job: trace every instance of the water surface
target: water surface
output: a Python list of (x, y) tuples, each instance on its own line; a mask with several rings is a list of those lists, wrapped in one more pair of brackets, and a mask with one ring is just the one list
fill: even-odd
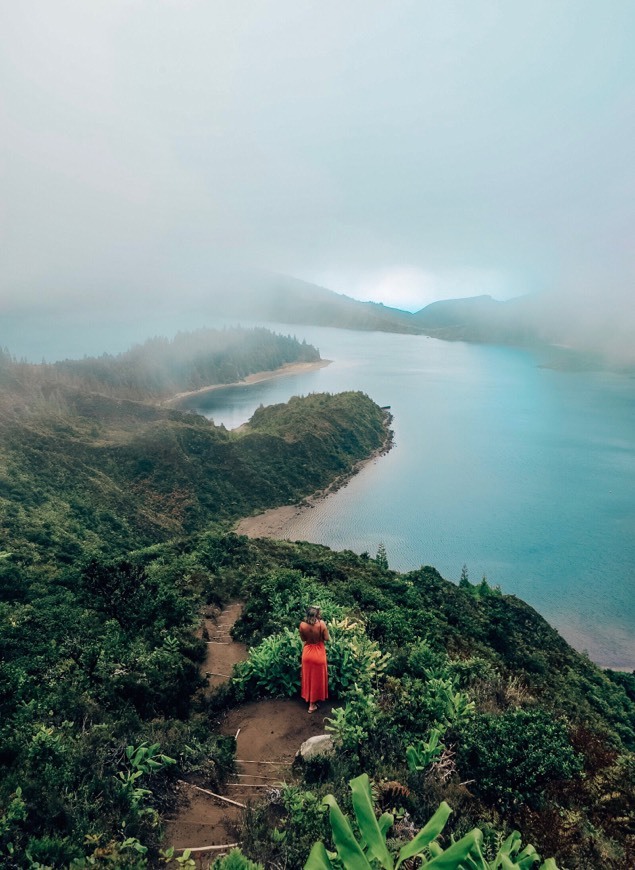
[[(305, 326), (269, 325), (283, 334), (293, 333), (317, 345), (332, 365), (316, 371), (208, 394), (197, 402), (202, 411), (232, 429), (247, 420), (259, 405), (287, 401), (290, 395), (361, 388), (380, 404), (392, 406), (396, 445), (388, 455), (369, 465), (344, 488), (295, 521), (284, 533), (339, 548), (375, 553), (380, 542), (385, 543), (391, 568), (406, 570), (430, 563), (449, 579), (458, 580), (464, 562), (474, 583), (483, 576), (536, 607), (572, 644), (601, 664), (632, 669), (635, 661), (635, 380), (623, 376), (594, 373), (564, 373), (538, 367), (536, 357), (522, 350), (437, 341), (426, 337), (354, 332)], [(203, 323), (188, 311), (168, 318), (160, 310), (118, 325), (78, 315), (75, 323), (65, 317), (3, 317), (0, 326), (0, 345), (34, 361), (122, 350), (147, 336), (222, 324)]]
[(317, 346), (333, 363), (322, 370), (209, 393), (195, 403), (201, 412), (232, 429), (248, 419), (259, 405), (285, 401), (292, 395), (316, 391), (363, 390), (381, 405), (390, 405), (394, 416), (395, 446), (389, 454), (366, 467), (347, 486), (285, 527), (285, 536), (373, 554), (381, 541), (386, 545), (390, 566), (401, 571), (432, 564), (448, 579), (458, 580), (464, 562), (474, 583), (483, 577), (534, 605), (572, 644), (603, 666), (635, 668), (635, 380), (607, 373), (565, 373), (539, 367), (535, 356), (523, 350), (438, 341), (424, 337), (298, 327), (293, 330)]

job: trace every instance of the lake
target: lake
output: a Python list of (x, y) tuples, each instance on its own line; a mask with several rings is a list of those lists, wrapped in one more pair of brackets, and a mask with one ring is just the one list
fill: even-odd
[(574, 646), (605, 667), (635, 668), (635, 379), (608, 373), (570, 373), (541, 368), (531, 351), (444, 341), (418, 336), (365, 333), (314, 327), (269, 325), (277, 331), (294, 333), (319, 347), (323, 357), (334, 360), (327, 368), (241, 387), (226, 388), (200, 396), (194, 404), (198, 411), (231, 429), (246, 421), (259, 405), (286, 401), (290, 396), (317, 391), (363, 390), (381, 405), (391, 405), (396, 444), (389, 454), (369, 464), (345, 487), (284, 528), (286, 536), (374, 555), (381, 541), (386, 547), (390, 567), (402, 571), (433, 564), (445, 578), (457, 581), (464, 563), (474, 584), (483, 578), (533, 605)]
[[(635, 379), (607, 373), (565, 373), (539, 367), (533, 353), (517, 349), (438, 341), (425, 337), (267, 324), (278, 332), (292, 333), (315, 344), (333, 364), (318, 371), (266, 381), (248, 387), (228, 388), (199, 397), (199, 410), (230, 429), (246, 421), (259, 405), (285, 401), (292, 395), (318, 391), (363, 390), (381, 405), (391, 405), (396, 444), (390, 453), (365, 467), (347, 486), (300, 517), (284, 534), (332, 546), (374, 553), (383, 541), (391, 568), (407, 571), (428, 563), (456, 582), (465, 562), (472, 583), (482, 577), (530, 603), (579, 650), (585, 650), (599, 665), (635, 669)], [(172, 337), (176, 330), (208, 325), (188, 311), (166, 318), (160, 311), (116, 324), (82, 315), (41, 318), (37, 312), (28, 317), (2, 317), (0, 345), (35, 361), (119, 351), (156, 333)]]

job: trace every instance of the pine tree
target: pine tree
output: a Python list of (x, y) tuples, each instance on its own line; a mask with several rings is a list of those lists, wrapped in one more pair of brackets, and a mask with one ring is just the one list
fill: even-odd
[(375, 559), (376, 564), (383, 570), (388, 570), (389, 565), (388, 564), (387, 556), (385, 547), (383, 543), (384, 542), (380, 542)]

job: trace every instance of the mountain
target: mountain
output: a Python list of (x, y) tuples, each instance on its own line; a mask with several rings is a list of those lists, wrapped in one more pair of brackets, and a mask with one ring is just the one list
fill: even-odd
[(180, 293), (156, 297), (150, 310), (146, 296), (114, 288), (110, 295), (89, 296), (73, 305), (52, 302), (38, 309), (7, 309), (0, 323), (0, 346), (31, 359), (61, 359), (63, 353), (91, 355), (109, 345), (122, 349), (122, 336), (129, 336), (129, 343), (144, 341), (148, 335), (172, 333), (180, 324), (185, 328), (232, 323), (272, 323), (304, 324), (355, 330), (427, 335), (438, 339), (512, 345), (540, 349), (546, 365), (560, 368), (632, 370), (635, 365), (632, 316), (628, 299), (617, 303), (610, 294), (599, 303), (561, 293), (532, 293), (502, 302), (486, 295), (437, 301), (414, 313), (377, 303), (360, 301), (294, 277), (258, 272), (212, 274), (200, 279), (195, 286), (178, 288)]
[(631, 371), (635, 364), (635, 357), (628, 318), (621, 317), (609, 305), (590, 304), (562, 293), (532, 293), (501, 302), (488, 295), (437, 301), (414, 313), (372, 302), (362, 302), (290, 276), (252, 274), (239, 280), (235, 277), (217, 285), (210, 293), (205, 303), (214, 311), (222, 310), (224, 316), (288, 323), (306, 324), (360, 330), (426, 335), (441, 339), (529, 347), (541, 350), (546, 365), (571, 369), (589, 369), (608, 368)]
[(254, 320), (313, 325), (361, 330), (406, 333), (416, 333), (421, 331), (413, 321), (411, 313), (372, 302), (361, 302), (323, 287), (285, 275), (250, 275), (239, 278), (235, 276), (215, 285), (202, 303), (203, 312), (206, 304), (216, 312), (220, 309), (225, 317), (242, 317)]
[(170, 390), (175, 391), (226, 382), (295, 361), (319, 360), (316, 348), (262, 329), (182, 333), (172, 342), (158, 338), (123, 354), (40, 366), (20, 363), (0, 352), (0, 514), (3, 518), (0, 548), (6, 550), (9, 567), (40, 562), (39, 551), (46, 550), (48, 560), (65, 564), (89, 554), (120, 552), (176, 534), (185, 534), (268, 507), (294, 502), (350, 472), (354, 464), (381, 446), (385, 438), (385, 414), (363, 393), (317, 394), (257, 411), (252, 420), (237, 432), (226, 431), (199, 415), (168, 408), (163, 403)]
[(635, 368), (635, 352), (627, 316), (620, 318), (608, 303), (604, 306), (585, 304), (584, 300), (576, 301), (562, 294), (527, 294), (504, 302), (488, 296), (437, 301), (412, 315), (412, 321), (420, 331), (440, 339), (530, 347), (541, 351), (544, 366), (570, 370), (587, 370), (608, 369), (629, 373)]
[(546, 340), (537, 328), (533, 302), (529, 296), (520, 297), (506, 301), (499, 301), (486, 294), (480, 296), (439, 301), (429, 305), (412, 315), (412, 319), (417, 328), (428, 335), (447, 340), (456, 340), (521, 345), (530, 345), (542, 343)]

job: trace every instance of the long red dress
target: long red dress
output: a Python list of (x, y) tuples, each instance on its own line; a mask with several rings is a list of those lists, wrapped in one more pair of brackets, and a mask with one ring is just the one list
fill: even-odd
[(301, 697), (310, 704), (327, 699), (328, 695), (328, 672), (325, 646), (324, 641), (329, 639), (328, 630), (324, 621), (320, 620), (313, 624), (302, 622), (299, 627), (300, 636), (304, 643), (302, 660)]

